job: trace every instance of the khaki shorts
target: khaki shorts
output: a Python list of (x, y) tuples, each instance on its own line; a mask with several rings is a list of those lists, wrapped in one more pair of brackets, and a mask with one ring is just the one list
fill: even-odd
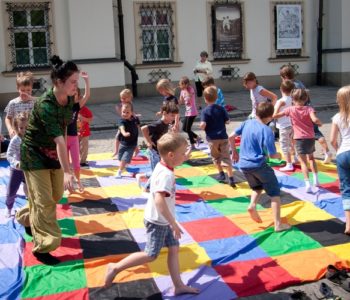
[(208, 143), (211, 153), (212, 159), (214, 163), (215, 164), (219, 164), (222, 162), (227, 165), (232, 166), (232, 162), (230, 156), (230, 149), (228, 141), (228, 139), (222, 139), (218, 140), (209, 140)]

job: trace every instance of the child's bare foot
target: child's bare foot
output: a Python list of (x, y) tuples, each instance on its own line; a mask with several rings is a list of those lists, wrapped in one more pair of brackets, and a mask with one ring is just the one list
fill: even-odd
[(107, 271), (105, 277), (105, 282), (104, 287), (107, 288), (111, 286), (115, 277), (118, 273), (118, 270), (113, 263), (109, 263), (107, 269)]
[(249, 213), (251, 218), (256, 222), (258, 223), (262, 223), (262, 220), (257, 211), (256, 208), (252, 207), (248, 207), (248, 213)]
[(175, 295), (186, 294), (199, 294), (200, 290), (186, 285), (182, 285), (184, 286), (175, 287), (174, 295), (175, 293)]
[(291, 228), (291, 225), (290, 225), (286, 223), (282, 223), (277, 226), (275, 226), (275, 232), (280, 232), (288, 230)]

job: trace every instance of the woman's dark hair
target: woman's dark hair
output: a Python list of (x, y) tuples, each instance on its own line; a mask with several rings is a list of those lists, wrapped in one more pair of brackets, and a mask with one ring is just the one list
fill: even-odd
[(55, 83), (58, 79), (64, 82), (74, 73), (79, 72), (79, 70), (77, 66), (74, 62), (70, 61), (63, 62), (60, 58), (59, 56), (55, 55), (50, 59), (52, 65), (51, 78), (52, 82)]

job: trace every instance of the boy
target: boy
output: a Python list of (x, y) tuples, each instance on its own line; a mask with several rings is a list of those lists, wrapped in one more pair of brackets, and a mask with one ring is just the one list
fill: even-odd
[[(219, 105), (223, 107), (225, 107), (225, 101), (224, 96), (221, 89), (217, 87), (216, 86), (217, 90), (217, 98), (215, 102), (215, 104)], [(203, 80), (202, 84), (204, 89), (210, 86), (215, 86), (214, 79), (212, 76), (208, 76)]]
[[(315, 140), (317, 140), (321, 146), (324, 153), (324, 158), (323, 163), (327, 164), (331, 162), (333, 156), (328, 146), (327, 142), (319, 128), (320, 127), (315, 124), (314, 123)], [(289, 65), (285, 65), (280, 68), (280, 74), (282, 81), (289, 80), (290, 80), (294, 83), (295, 87), (295, 89), (304, 89), (306, 88), (304, 84), (299, 80), (295, 79), (295, 73), (293, 67)], [(311, 102), (311, 101), (310, 100), (305, 104), (312, 107)]]
[(185, 138), (179, 134), (173, 133), (166, 133), (158, 141), (157, 145), (161, 160), (157, 165), (151, 177), (151, 191), (146, 206), (144, 220), (147, 231), (147, 243), (144, 251), (133, 253), (120, 261), (116, 263), (109, 263), (105, 279), (105, 287), (109, 287), (117, 274), (126, 269), (135, 266), (155, 261), (163, 246), (168, 246), (168, 266), (175, 289), (175, 295), (187, 293), (198, 294), (199, 290), (191, 287), (184, 284), (180, 276), (178, 259), (179, 245), (179, 240), (181, 237), (182, 231), (175, 219), (175, 183), (174, 168), (182, 164), (186, 160), (187, 142)]
[(229, 178), (229, 184), (231, 187), (235, 187), (234, 179), (233, 177), (232, 162), (230, 157), (229, 148), (228, 137), (225, 124), (229, 124), (229, 117), (225, 109), (221, 106), (215, 104), (217, 97), (217, 90), (215, 86), (206, 87), (203, 92), (206, 105), (208, 106), (201, 112), (201, 119), (200, 128), (205, 131), (214, 165), (216, 166), (219, 172), (218, 182), (225, 182), (226, 178), (221, 162), (225, 164)]
[[(273, 104), (266, 102), (262, 102), (257, 106), (256, 113), (256, 119), (251, 119), (244, 122), (231, 134), (229, 138), (232, 151), (232, 158), (236, 163), (239, 159), (239, 166), (245, 176), (252, 191), (251, 199), (248, 211), (252, 219), (260, 224), (262, 221), (256, 209), (256, 206), (264, 189), (266, 194), (271, 197), (271, 205), (274, 221), (274, 227), (276, 232), (284, 231), (289, 229), (291, 225), (281, 223), (280, 214), (280, 190), (278, 182), (273, 169), (266, 164), (266, 159), (265, 148), (270, 158), (280, 159), (281, 155), (275, 151), (274, 135), (270, 127), (266, 125), (272, 120), (274, 109)], [(241, 136), (240, 151), (239, 156), (235, 146), (235, 136)]]
[[(141, 130), (146, 141), (147, 146), (151, 170), (153, 171), (160, 160), (160, 158), (157, 147), (157, 142), (163, 135), (169, 131), (169, 126), (172, 124), (179, 113), (179, 108), (173, 101), (163, 104), (160, 112), (162, 116), (161, 119), (153, 123), (141, 127)], [(144, 174), (136, 174), (136, 179), (140, 187), (141, 178), (146, 176)], [(149, 179), (144, 188), (145, 193), (149, 191), (150, 183)], [(148, 178), (152, 175), (148, 174)]]
[(87, 161), (89, 142), (89, 136), (91, 135), (90, 130), (90, 123), (91, 123), (93, 119), (93, 115), (90, 109), (85, 106), (85, 105), (80, 109), (78, 117), (78, 127), (79, 133), (78, 131), (80, 150), (80, 166), (83, 167), (87, 167), (88, 165)]
[(120, 144), (118, 152), (118, 159), (120, 163), (119, 169), (117, 173), (117, 178), (122, 178), (122, 173), (125, 168), (127, 164), (129, 164), (132, 158), (134, 152), (137, 146), (138, 138), (138, 130), (140, 124), (138, 118), (135, 118), (133, 112), (133, 108), (131, 103), (124, 103), (121, 108), (121, 115), (122, 119), (121, 119), (119, 127), (120, 135)]
[[(293, 129), (292, 124), (290, 118), (285, 116), (276, 120), (276, 126), (279, 130), (279, 141), (281, 150), (286, 161), (286, 165), (278, 170), (282, 171), (294, 171), (294, 167), (292, 161), (292, 154), (294, 153), (293, 138)], [(294, 83), (290, 80), (285, 80), (280, 84), (280, 89), (282, 96), (276, 103), (274, 110), (274, 115), (282, 111), (286, 108), (291, 106), (292, 102), (291, 93), (294, 88)]]
[(20, 95), (16, 98), (11, 100), (8, 104), (5, 109), (6, 114), (5, 123), (9, 134), (11, 138), (16, 134), (13, 125), (13, 120), (15, 116), (19, 113), (24, 112), (29, 114), (33, 108), (35, 99), (32, 95), (32, 91), (34, 80), (33, 74), (30, 72), (21, 72), (17, 74), (16, 83), (17, 89)]

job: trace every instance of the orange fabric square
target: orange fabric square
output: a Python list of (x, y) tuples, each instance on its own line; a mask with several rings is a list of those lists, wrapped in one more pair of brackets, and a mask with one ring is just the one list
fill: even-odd
[(83, 193), (79, 193), (77, 192), (69, 194), (67, 198), (69, 203), (81, 202), (85, 200), (85, 199), (94, 200), (98, 200), (108, 198), (107, 194), (104, 191), (101, 187), (86, 187)]
[(194, 188), (192, 188), (188, 189), (199, 196), (199, 198), (201, 198), (205, 200), (215, 200), (225, 198), (233, 198), (241, 196), (241, 195), (238, 190), (233, 188), (230, 186), (226, 184), (219, 184), (208, 187)]

